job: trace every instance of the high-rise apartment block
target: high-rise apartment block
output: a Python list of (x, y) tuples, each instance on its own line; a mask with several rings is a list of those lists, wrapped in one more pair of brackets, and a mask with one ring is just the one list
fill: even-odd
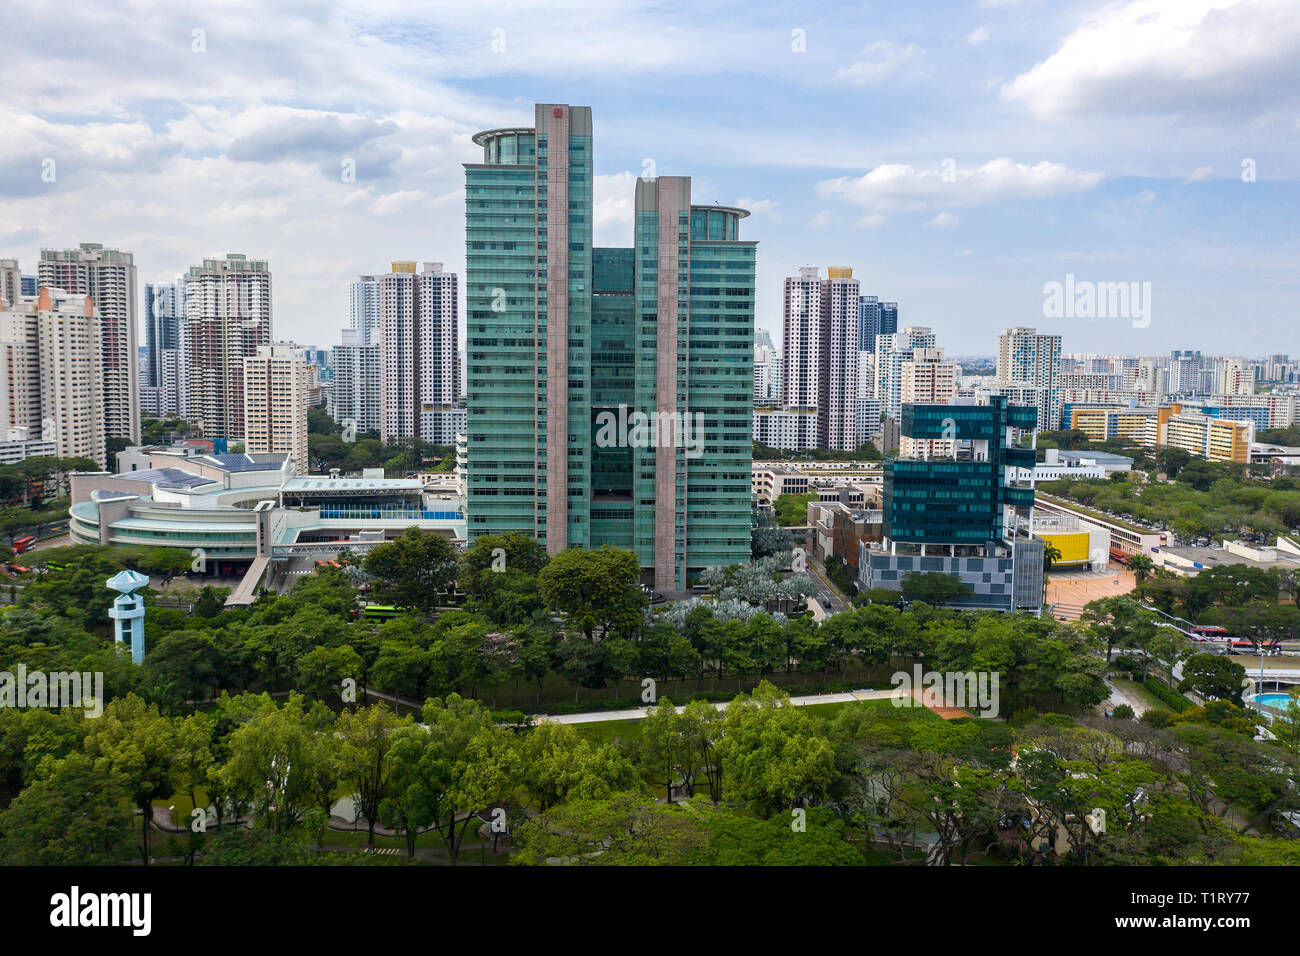
[(107, 437), (128, 439), (137, 443), (140, 435), (139, 386), (137, 348), (137, 271), (131, 253), (105, 248), (99, 243), (83, 243), (75, 249), (43, 249), (38, 267), (39, 285), (44, 288), (60, 289), (72, 296), (88, 296), (92, 299), (103, 339), (100, 352), (101, 364), (96, 377), (102, 393), (103, 426)]
[(198, 426), (207, 437), (244, 438), (243, 360), (272, 342), (272, 276), (267, 262), (232, 253), (221, 259), (204, 259), (202, 265), (191, 267), (185, 277), (185, 349), (188, 368), (188, 413), (191, 424)]
[(830, 267), (822, 291), (822, 374), (820, 381), (818, 438), (820, 447), (837, 451), (855, 451), (857, 447), (857, 408), (860, 294), (858, 281), (852, 277), (852, 270), (844, 267)]
[(876, 338), (880, 335), (892, 335), (898, 331), (898, 302), (883, 302), (876, 296), (860, 296), (859, 339), (859, 350), (874, 353), (876, 346)]
[(754, 383), (753, 396), (755, 405), (769, 408), (779, 406), (782, 400), (782, 369), (781, 354), (770, 344), (756, 344), (754, 351)]
[(1054, 431), (1061, 427), (1062, 398), (1061, 379), (1061, 335), (1038, 334), (1035, 328), (1018, 327), (1001, 331), (999, 336), (996, 363), (996, 378), (1001, 382), (1009, 384), (1025, 384), (1037, 386), (1039, 390), (1038, 420), (1041, 428)]
[(378, 276), (370, 275), (361, 275), (349, 285), (349, 329), (355, 333), (355, 344), (362, 345), (375, 344), (378, 339), (378, 329), (380, 322), (380, 292)]
[[(918, 348), (913, 350), (911, 359), (903, 361), (900, 366), (900, 396), (903, 404), (928, 405), (949, 404), (956, 398), (959, 369), (957, 364), (943, 361), (943, 350)], [(955, 441), (951, 439), (912, 438), (905, 434), (900, 437), (900, 455), (905, 458), (927, 459), (952, 456), (955, 451)]]
[(187, 412), (185, 398), (188, 365), (185, 347), (185, 287), (183, 278), (173, 284), (146, 284), (144, 295), (145, 333), (145, 357), (140, 369), (141, 411), (166, 418), (184, 416)]
[(860, 297), (858, 284), (849, 268), (830, 267), (827, 279), (820, 278), (816, 267), (803, 267), (798, 276), (785, 278), (783, 296), (784, 405), (788, 408), (810, 408), (818, 410), (818, 447), (849, 452), (857, 448), (858, 339), (860, 326)]
[(54, 443), (57, 456), (82, 457), (106, 465), (106, 437), (102, 382), (103, 360), (103, 331), (91, 296), (42, 287), (37, 297), (20, 297), (17, 303), (0, 311), (0, 423), (5, 438), (35, 438)]
[(590, 107), (538, 104), (533, 127), (491, 130), (476, 135), (484, 161), (466, 165), (468, 412), (467, 463), (469, 538), (508, 530), (532, 534), (553, 554), (569, 547), (595, 548), (606, 544), (632, 550), (656, 589), (681, 590), (704, 568), (748, 561), (754, 321), (755, 244), (738, 238), (743, 209), (693, 204), (689, 177), (640, 178), (635, 185), (632, 246), (592, 247), (593, 130)]
[(361, 343), (359, 329), (343, 329), (341, 343), (332, 349), (333, 386), (330, 392), (328, 410), (333, 419), (354, 433), (377, 431), (380, 426), (380, 351), (378, 343)]
[(0, 308), (16, 305), (22, 294), (22, 277), (17, 259), (10, 258), (8, 259), (0, 259)]
[(458, 277), (453, 273), (445, 273), (440, 262), (425, 262), (418, 272), (414, 261), (393, 262), (391, 272), (378, 277), (379, 301), (378, 335), (379, 349), (379, 427), (382, 440), (391, 442), (415, 437), (438, 445), (454, 445), (456, 433), (464, 427), (463, 415), (459, 414), (460, 387), (457, 354), (458, 307)]
[(823, 282), (816, 267), (802, 267), (797, 277), (788, 277), (784, 280), (782, 345), (783, 351), (783, 403), (786, 407), (816, 409), (822, 392), (821, 388), (824, 326), (822, 320)]
[(311, 369), (300, 350), (278, 344), (259, 347), (254, 354), (243, 359), (244, 444), (246, 453), (276, 453), (291, 455), (299, 475), (308, 474), (308, 429), (307, 420), (308, 392), (311, 385)]
[(909, 326), (890, 334), (882, 334), (877, 337), (875, 357), (875, 394), (880, 404), (881, 414), (896, 421), (900, 420), (902, 399), (902, 367), (904, 363), (912, 360), (915, 349), (935, 349), (937, 344), (934, 332), (929, 327)]

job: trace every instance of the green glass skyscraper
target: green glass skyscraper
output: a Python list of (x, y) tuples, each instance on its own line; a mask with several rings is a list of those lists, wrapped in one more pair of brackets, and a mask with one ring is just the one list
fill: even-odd
[(745, 561), (749, 558), (752, 364), (756, 243), (740, 241), (737, 228), (746, 211), (722, 206), (692, 206), (689, 177), (642, 178), (636, 183), (633, 246), (625, 248), (592, 247), (592, 124), (590, 108), (539, 103), (534, 128), (500, 129), (477, 134), (484, 162), (467, 165), (468, 537), (507, 531), (531, 533), (554, 554), (568, 547), (618, 546), (633, 551), (656, 590), (680, 590), (703, 568)]

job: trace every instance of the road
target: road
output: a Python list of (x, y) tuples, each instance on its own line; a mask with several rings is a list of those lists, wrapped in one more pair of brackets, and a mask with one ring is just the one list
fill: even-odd
[(817, 601), (829, 601), (831, 606), (828, 613), (835, 614), (849, 609), (841, 594), (827, 578), (823, 569), (818, 566), (814, 559), (807, 557), (807, 574), (818, 590)]

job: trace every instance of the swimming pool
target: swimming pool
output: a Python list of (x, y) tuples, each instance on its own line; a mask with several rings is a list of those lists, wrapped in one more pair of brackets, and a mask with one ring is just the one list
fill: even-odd
[(1251, 703), (1259, 702), (1268, 707), (1283, 710), (1287, 708), (1291, 699), (1288, 694), (1280, 693), (1266, 693), (1251, 699)]

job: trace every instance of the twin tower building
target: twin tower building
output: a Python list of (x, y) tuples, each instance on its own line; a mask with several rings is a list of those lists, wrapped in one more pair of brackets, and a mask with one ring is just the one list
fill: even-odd
[(593, 244), (593, 132), (591, 108), (539, 103), (533, 127), (486, 130), (473, 138), (483, 149), (482, 162), (466, 164), (467, 509), (469, 538), (511, 530), (531, 534), (553, 554), (570, 547), (616, 546), (636, 553), (647, 580), (659, 591), (681, 590), (704, 568), (748, 561), (750, 552), (753, 357), (756, 244), (739, 238), (744, 209), (693, 203), (689, 176), (644, 177), (636, 181), (633, 230), (628, 246), (598, 247)]

